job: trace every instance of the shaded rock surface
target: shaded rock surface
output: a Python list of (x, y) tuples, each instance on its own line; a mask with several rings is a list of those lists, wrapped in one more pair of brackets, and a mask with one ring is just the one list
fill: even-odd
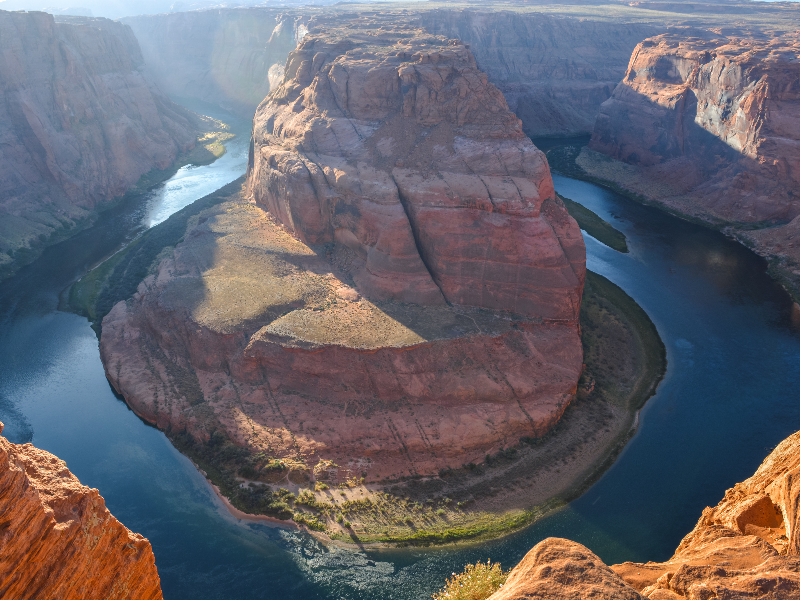
[(783, 441), (765, 460), (753, 476), (729, 490), (717, 506), (705, 509), (695, 528), (683, 539), (672, 558), (664, 563), (622, 563), (611, 567), (612, 573), (590, 551), (576, 543), (551, 538), (538, 544), (512, 572), (504, 589), (491, 596), (492, 600), (511, 598), (580, 598), (587, 597), (638, 598), (642, 596), (656, 600), (673, 600), (679, 598), (768, 598), (778, 600), (800, 598), (800, 540), (798, 507), (800, 503), (800, 431)]
[(663, 31), (666, 27), (651, 24), (595, 21), (588, 19), (566, 18), (534, 13), (433, 10), (420, 12), (420, 22), (432, 33), (460, 39), (469, 45), (480, 67), (503, 93), (510, 107), (523, 122), (526, 130), (531, 136), (566, 136), (590, 133), (593, 129), (600, 105), (608, 99), (624, 74), (631, 52), (642, 40)]
[(158, 600), (162, 598), (159, 577), (150, 543), (140, 535), (131, 532), (110, 514), (97, 490), (86, 487), (68, 470), (64, 461), (30, 444), (15, 445), (0, 437), (0, 512), (2, 519), (0, 530), (0, 597), (19, 599), (105, 599)]
[(127, 191), (144, 174), (154, 168), (163, 169), (169, 166), (180, 152), (193, 146), (197, 134), (188, 112), (169, 101), (143, 72), (143, 60), (136, 40), (128, 26), (102, 19), (77, 19), (58, 24), (50, 14), (0, 11), (0, 161), (0, 268), (9, 268), (14, 258), (93, 215), (94, 211)]
[(676, 198), (662, 197), (658, 199), (674, 206), (694, 205), (696, 214), (731, 222), (787, 222), (800, 214), (800, 198), (796, 190), (800, 176), (800, 45), (796, 34), (772, 38), (687, 38), (668, 33), (642, 42), (633, 53), (626, 75), (611, 98), (602, 106), (589, 147), (614, 158), (644, 168), (648, 179), (667, 184)]
[[(642, 40), (665, 30), (665, 26), (639, 23), (618, 23), (576, 18), (557, 18), (542, 14), (482, 10), (406, 10), (390, 7), (396, 22), (427, 29), (430, 33), (458, 39), (470, 45), (479, 67), (505, 96), (512, 110), (524, 121), (527, 133), (539, 136), (585, 134), (591, 132), (601, 103), (607, 99), (623, 75), (632, 50)], [(143, 49), (145, 59), (159, 85), (171, 95), (194, 97), (217, 104), (249, 118), (280, 76), (287, 57), (305, 33), (333, 18), (345, 21), (354, 16), (345, 9), (304, 9), (228, 9), (124, 18), (133, 29)], [(370, 18), (375, 12), (363, 11)]]
[(217, 427), (254, 454), (291, 458), (310, 467), (325, 459), (336, 462), (345, 474), (378, 478), (404, 474), (428, 474), (477, 459), (528, 436), (540, 436), (558, 420), (575, 392), (583, 361), (577, 321), (585, 272), (585, 252), (580, 230), (555, 196), (547, 164), (462, 43), (373, 20), (352, 22), (346, 33), (338, 29), (307, 35), (288, 60), (285, 80), (260, 107), (255, 122), (247, 189), (255, 201), (251, 203), (232, 186), (228, 203), (208, 211), (128, 303), (119, 303), (103, 322), (101, 350), (108, 377), (138, 414), (164, 428), (186, 429), (198, 439), (207, 439)]
[(293, 50), (306, 31), (307, 14), (286, 9), (251, 8), (198, 11), (128, 17), (122, 21), (131, 27), (138, 40), (149, 71), (162, 90), (172, 96), (193, 98), (220, 106), (242, 117), (251, 118), (255, 109), (270, 91), (271, 85), (282, 78), (283, 66), (289, 53)]

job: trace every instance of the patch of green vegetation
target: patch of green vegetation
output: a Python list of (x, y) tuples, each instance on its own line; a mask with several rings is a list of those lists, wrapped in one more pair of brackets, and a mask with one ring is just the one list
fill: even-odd
[(294, 495), (284, 489), (273, 491), (269, 485), (243, 485), (233, 475), (236, 471), (236, 465), (250, 460), (250, 453), (243, 447), (235, 445), (223, 431), (218, 429), (212, 433), (208, 441), (204, 443), (197, 440), (189, 433), (185, 431), (176, 432), (167, 431), (168, 437), (179, 451), (193, 460), (206, 476), (236, 508), (250, 514), (261, 514), (284, 520), (292, 519), (295, 515), (289, 506), (296, 500)]
[(502, 570), (500, 563), (492, 563), (488, 560), (485, 564), (480, 562), (466, 565), (463, 573), (455, 574), (447, 580), (444, 588), (432, 596), (433, 600), (484, 600), (501, 588), (508, 578), (509, 572)]
[(211, 194), (198, 200), (174, 214), (170, 218), (147, 231), (125, 248), (97, 267), (72, 286), (69, 292), (68, 306), (71, 310), (92, 320), (93, 328), (99, 333), (102, 319), (118, 302), (132, 297), (141, 282), (149, 275), (160, 260), (165, 249), (172, 248), (182, 241), (191, 219), (203, 211), (224, 201), (239, 190), (243, 182), (243, 177)]
[(559, 195), (559, 197), (564, 203), (569, 213), (577, 222), (580, 228), (599, 241), (611, 248), (622, 253), (628, 253), (626, 236), (600, 217), (595, 213), (582, 205), (570, 199)]

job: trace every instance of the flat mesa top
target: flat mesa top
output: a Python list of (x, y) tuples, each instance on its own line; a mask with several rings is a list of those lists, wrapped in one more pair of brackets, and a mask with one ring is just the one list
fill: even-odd
[(361, 349), (411, 346), (435, 340), (463, 337), (479, 334), (498, 335), (510, 330), (513, 322), (532, 321), (516, 315), (462, 307), (441, 306), (435, 307), (387, 301), (372, 301), (359, 295), (347, 273), (352, 250), (334, 244), (313, 248), (297, 240), (272, 220), (269, 214), (238, 197), (202, 213), (196, 225), (177, 248), (172, 259), (162, 263), (158, 277), (161, 290), (158, 301), (165, 309), (189, 312), (192, 322), (215, 332), (227, 334), (243, 333), (256, 339), (267, 339), (288, 347), (316, 347), (333, 345)]

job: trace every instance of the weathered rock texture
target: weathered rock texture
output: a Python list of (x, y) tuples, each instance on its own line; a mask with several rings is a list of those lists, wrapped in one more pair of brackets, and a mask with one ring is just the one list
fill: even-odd
[(91, 216), (93, 211), (126, 192), (146, 171), (169, 166), (179, 152), (193, 146), (197, 134), (187, 112), (170, 102), (143, 73), (143, 61), (136, 41), (129, 27), (102, 19), (78, 19), (69, 23), (56, 23), (51, 15), (43, 13), (15, 13), (0, 11), (0, 183), (0, 268), (9, 268), (13, 257)]
[[(430, 33), (460, 39), (469, 45), (480, 68), (505, 96), (512, 110), (523, 120), (527, 132), (536, 136), (590, 134), (601, 103), (607, 99), (623, 75), (633, 47), (644, 39), (666, 30), (664, 25), (604, 22), (574, 18), (554, 18), (547, 15), (504, 11), (454, 10), (430, 10), (412, 11), (395, 9), (393, 19), (404, 24), (426, 28)], [(150, 15), (123, 19), (133, 28), (155, 80), (168, 94), (197, 98), (231, 109), (249, 118), (276, 81), (275, 73), (281, 73), (289, 53), (306, 32), (332, 18), (346, 21), (354, 16), (331, 7), (323, 12), (309, 7), (302, 9), (228, 9), (164, 15)], [(370, 18), (376, 13), (364, 11)]]
[(580, 544), (559, 538), (547, 538), (535, 546), (511, 572), (503, 588), (491, 596), (489, 600), (582, 600), (588, 598), (600, 600), (641, 600), (641, 595), (635, 591), (588, 549)]
[(593, 129), (600, 105), (607, 100), (624, 74), (631, 52), (642, 40), (665, 30), (667, 26), (625, 22), (603, 22), (587, 19), (555, 17), (536, 13), (434, 10), (419, 12), (421, 23), (432, 33), (460, 39), (469, 45), (480, 67), (503, 93), (510, 107), (523, 122), (526, 130), (531, 136), (564, 136), (590, 133)]
[[(266, 456), (295, 457), (311, 467), (323, 458), (375, 478), (406, 473), (430, 473), (477, 459), (524, 436), (540, 436), (558, 420), (575, 391), (582, 357), (577, 321), (585, 272), (585, 252), (580, 230), (555, 196), (547, 164), (463, 44), (410, 28), (378, 28), (373, 21), (354, 20), (346, 33), (336, 29), (307, 35), (287, 63), (285, 79), (256, 113), (247, 188), (256, 204), (243, 203), (231, 189), (231, 202), (208, 212), (129, 304), (119, 303), (103, 322), (101, 350), (109, 378), (137, 412), (161, 427), (186, 428), (201, 440), (220, 424), (232, 440)], [(196, 375), (192, 389), (180, 383)]]
[(82, 485), (62, 460), (29, 444), (17, 445), (0, 438), (0, 582), (0, 597), (18, 600), (76, 600), (107, 599), (156, 600), (162, 598), (159, 577), (150, 543), (140, 535), (131, 532), (111, 515), (98, 491)]
[(777, 600), (800, 598), (800, 483), (800, 431), (783, 441), (766, 459), (752, 477), (728, 490), (723, 500), (714, 508), (706, 508), (693, 531), (683, 539), (672, 558), (664, 563), (623, 563), (611, 567), (617, 578), (590, 551), (575, 543), (551, 538), (538, 544), (512, 572), (506, 585), (490, 599), (503, 600), (514, 598), (582, 598), (586, 597), (635, 598), (642, 596), (656, 600), (675, 600), (679, 598), (767, 598)]
[(169, 95), (197, 99), (217, 105), (249, 119), (271, 89), (271, 83), (281, 80), (283, 67), (288, 56), (305, 33), (306, 13), (283, 9), (252, 8), (248, 9), (225, 9), (130, 17), (123, 20), (134, 32), (141, 46), (149, 71), (162, 89)]
[(676, 198), (658, 198), (677, 206), (695, 204), (697, 214), (731, 222), (788, 221), (800, 214), (800, 111), (800, 43), (795, 35), (769, 39), (687, 39), (671, 34), (648, 39), (636, 47), (625, 76), (610, 100), (603, 104), (589, 147), (614, 158), (644, 168), (647, 178), (670, 185)]

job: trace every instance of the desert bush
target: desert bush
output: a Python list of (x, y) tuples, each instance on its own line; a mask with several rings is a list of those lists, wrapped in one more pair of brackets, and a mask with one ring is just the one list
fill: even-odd
[(508, 572), (503, 571), (500, 564), (488, 561), (484, 563), (468, 564), (461, 574), (453, 573), (452, 577), (448, 579), (444, 588), (432, 596), (433, 600), (484, 600), (502, 587), (508, 576)]

